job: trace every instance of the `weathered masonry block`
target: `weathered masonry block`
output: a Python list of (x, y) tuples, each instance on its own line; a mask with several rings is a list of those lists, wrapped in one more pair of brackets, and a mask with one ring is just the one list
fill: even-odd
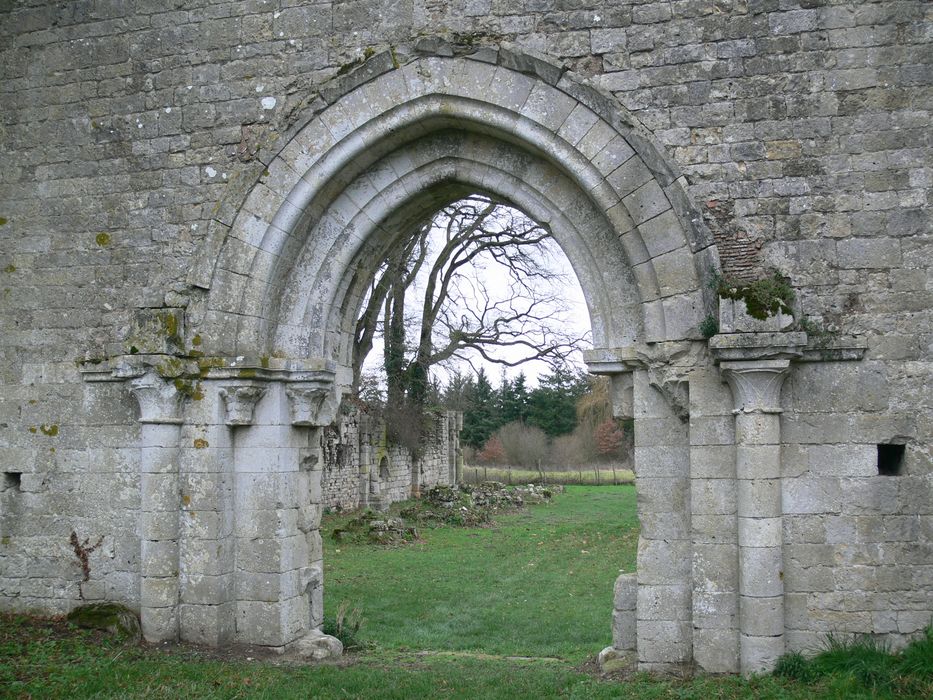
[[(355, 316), (374, 272), (402, 229), (450, 200), (478, 191), (512, 204), (549, 228), (568, 256), (587, 298), (595, 348), (586, 358), (592, 371), (610, 376), (615, 412), (634, 419), (640, 537), (637, 572), (625, 572), (606, 617), (606, 660), (664, 672), (689, 664), (713, 672), (763, 672), (786, 650), (811, 650), (827, 632), (877, 634), (899, 646), (929, 623), (933, 608), (933, 347), (930, 8), (926, 2), (604, 2), (569, 9), (497, 1), (467, 12), (457, 3), (398, 2), (257, 4), (223, 1), (166, 10), (161, 3), (9, 4), (0, 13), (0, 145), (5, 161), (0, 187), (0, 609), (62, 613), (85, 600), (117, 600), (140, 611), (145, 637), (220, 645), (242, 641), (324, 658), (341, 650), (320, 631), (325, 585), (319, 523), (325, 505), (380, 505), (430, 484), (456, 478), (456, 417), (437, 416), (434, 448), (415, 469), (380, 444), (378, 428), (354, 417), (334, 418), (349, 382)], [(71, 540), (91, 546), (86, 574)]]

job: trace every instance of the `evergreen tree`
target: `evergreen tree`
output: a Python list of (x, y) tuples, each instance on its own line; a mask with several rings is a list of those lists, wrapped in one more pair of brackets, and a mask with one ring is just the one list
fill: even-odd
[(505, 425), (515, 421), (525, 422), (528, 418), (529, 406), (529, 394), (524, 373), (520, 373), (513, 382), (509, 382), (504, 376), (500, 390), (500, 402), (501, 424)]
[(443, 391), (442, 400), (443, 406), (449, 410), (466, 411), (469, 406), (470, 399), (475, 389), (475, 382), (474, 377), (470, 374), (463, 374), (458, 370), (453, 373)]
[(467, 398), (467, 404), (464, 410), (464, 426), (461, 435), (462, 442), (477, 449), (481, 448), (499, 426), (499, 417), (496, 409), (497, 393), (491, 385), (482, 367), (477, 375), (475, 383)]
[(577, 401), (586, 391), (587, 383), (584, 376), (575, 374), (564, 367), (557, 367), (548, 375), (540, 379), (539, 386), (530, 393), (528, 421), (539, 427), (550, 437), (554, 437), (572, 432), (577, 423), (576, 406)]

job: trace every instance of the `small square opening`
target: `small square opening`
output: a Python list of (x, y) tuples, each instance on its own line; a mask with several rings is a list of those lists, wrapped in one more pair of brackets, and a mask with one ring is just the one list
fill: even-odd
[(21, 490), (21, 480), (22, 474), (18, 472), (4, 472), (2, 482), (3, 486), (3, 490), (8, 490), (12, 489), (17, 491)]
[(906, 445), (902, 444), (877, 444), (877, 454), (878, 474), (888, 476), (896, 476), (902, 473), (903, 468)]

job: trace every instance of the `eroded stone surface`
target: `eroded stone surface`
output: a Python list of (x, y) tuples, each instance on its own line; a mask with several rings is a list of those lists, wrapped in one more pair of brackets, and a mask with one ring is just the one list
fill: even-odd
[[(643, 531), (638, 572), (644, 606), (634, 608), (641, 667), (661, 670), (686, 660), (716, 672), (766, 667), (781, 649), (806, 649), (828, 631), (886, 634), (896, 646), (930, 622), (933, 516), (930, 275), (929, 12), (920, 0), (797, 7), (792, 3), (663, 3), (597, 2), (584, 9), (541, 8), (528, 3), (433, 4), (378, 1), (277, 7), (231, 2), (177, 9), (146, 1), (71, 12), (50, 4), (9, 6), (0, 16), (4, 169), (0, 193), (0, 608), (64, 613), (84, 600), (114, 600), (141, 611), (145, 635), (220, 644), (237, 639), (283, 648), (320, 626), (324, 581), (304, 574), (321, 566), (319, 519), (323, 502), (321, 429), (336, 408), (337, 393), (292, 392), (296, 417), (282, 383), (332, 375), (336, 387), (346, 384), (346, 317), (360, 293), (344, 272), (371, 264), (361, 245), (378, 239), (395, 205), (411, 214), (451, 179), (508, 198), (551, 227), (566, 248), (587, 295), (596, 343), (632, 364), (611, 368), (618, 412), (636, 417), (636, 466)], [(777, 348), (783, 325), (736, 324), (734, 312), (712, 344), (724, 361), (764, 359), (778, 350), (794, 361), (767, 421), (741, 418), (700, 333), (699, 323), (718, 316), (709, 273), (749, 280), (773, 265), (795, 287), (798, 335)], [(245, 393), (228, 422), (217, 384), (259, 379), (269, 388), (249, 412)], [(877, 444), (906, 445), (899, 477), (877, 474)], [(772, 576), (738, 566), (743, 546), (784, 576), (782, 596)], [(72, 535), (90, 546), (84, 563), (69, 542)], [(784, 602), (782, 636), (774, 622), (777, 596)], [(442, 27), (452, 36), (411, 41)], [(126, 384), (136, 379), (138, 407)]]

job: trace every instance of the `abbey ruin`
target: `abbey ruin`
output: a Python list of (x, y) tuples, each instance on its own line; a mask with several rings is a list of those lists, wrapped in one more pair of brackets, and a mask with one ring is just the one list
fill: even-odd
[[(320, 532), (327, 427), (333, 424), (348, 383), (354, 321), (370, 278), (401, 232), (446, 203), (477, 191), (511, 204), (549, 228), (568, 256), (587, 298), (595, 348), (586, 357), (591, 372), (610, 377), (615, 413), (633, 418), (640, 529), (637, 572), (620, 577), (605, 619), (614, 641), (604, 656), (634, 657), (641, 669), (662, 671), (689, 663), (709, 672), (767, 671), (784, 651), (810, 648), (826, 631), (872, 633), (901, 645), (933, 616), (933, 234), (929, 200), (933, 183), (933, 5), (919, 0), (450, 0), (183, 0), (87, 0), (65, 3), (19, 0), (0, 9), (0, 589), (0, 610), (61, 613), (85, 601), (113, 600), (139, 611), (146, 639), (337, 651), (320, 631), (325, 590)], [(367, 450), (356, 474), (380, 473), (379, 450)], [(767, 286), (783, 303), (761, 310), (755, 294)]]

